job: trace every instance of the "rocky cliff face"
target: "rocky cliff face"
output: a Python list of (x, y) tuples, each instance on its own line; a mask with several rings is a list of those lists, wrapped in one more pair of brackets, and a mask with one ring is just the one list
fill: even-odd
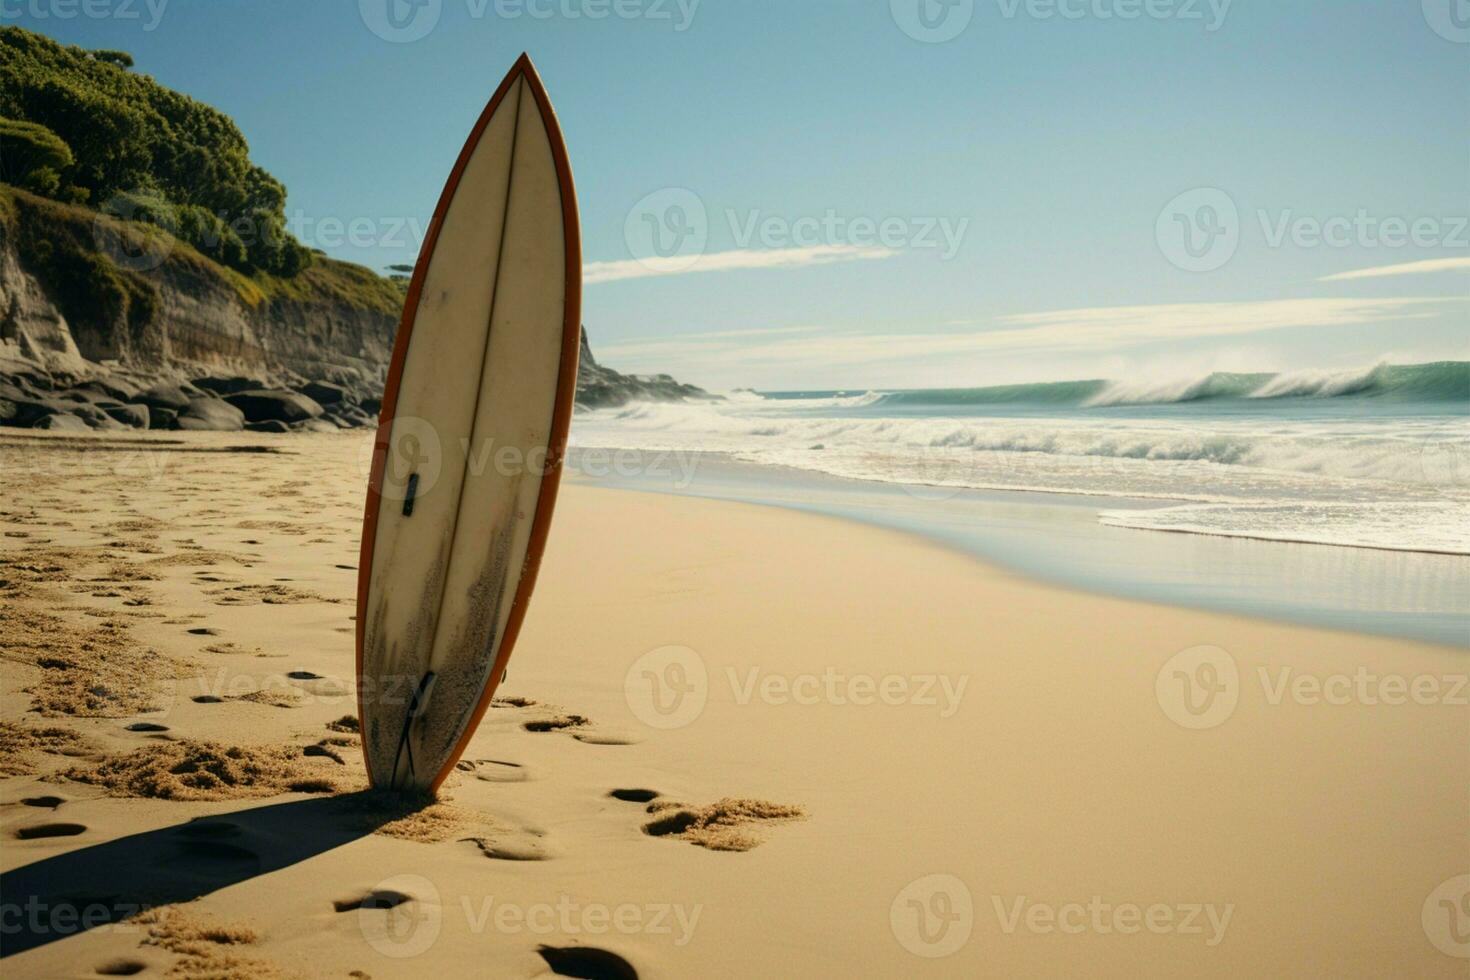
[(681, 384), (666, 374), (648, 376), (625, 375), (598, 363), (592, 353), (585, 328), (582, 330), (577, 392), (578, 405), (587, 408), (617, 407), (635, 401), (677, 401), (714, 399), (718, 397), (692, 385)]
[[(367, 389), (382, 385), (398, 320), (396, 289), (367, 271), (339, 263), (320, 262), (285, 289), (272, 282), (260, 284), (224, 270), (182, 246), (129, 261), (127, 255), (114, 254), (106, 227), (83, 211), (13, 193), (19, 213), (0, 223), (0, 370), (40, 370), (66, 380), (85, 380), (108, 372), (159, 380), (184, 380), (200, 376), (241, 374), (276, 385), (323, 378)], [(101, 302), (68, 301), (63, 284), (46, 280), (63, 272), (86, 276), (85, 263), (111, 263), (123, 258), (117, 273), (134, 305), (147, 302), (147, 316)], [(47, 261), (59, 249), (69, 249), (69, 264), (53, 270)]]
[[(248, 279), (216, 265), (182, 244), (131, 238), (132, 227), (0, 185), (0, 424), (75, 427), (257, 428), (265, 431), (373, 424), (402, 307), (398, 286), (362, 268), (324, 259), (292, 280)], [(666, 376), (627, 376), (597, 363), (583, 330), (577, 401), (582, 407), (611, 407), (637, 400), (679, 400), (711, 396)]]

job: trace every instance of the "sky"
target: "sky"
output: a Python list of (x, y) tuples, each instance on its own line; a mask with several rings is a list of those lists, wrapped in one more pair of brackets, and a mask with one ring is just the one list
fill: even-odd
[(1183, 377), (1217, 370), (1274, 371), (1470, 358), (1470, 4), (1463, 0), (269, 0), (0, 0), (0, 18), (71, 44), (129, 50), (139, 71), (230, 113), (250, 141), (253, 157), (288, 186), (291, 226), (306, 243), (376, 269), (411, 262), (453, 161), (485, 102), (520, 52), (530, 52), (557, 108), (576, 177), (584, 237), (584, 317), (598, 360), (624, 371), (663, 372), (716, 390), (975, 386), (1073, 378)]

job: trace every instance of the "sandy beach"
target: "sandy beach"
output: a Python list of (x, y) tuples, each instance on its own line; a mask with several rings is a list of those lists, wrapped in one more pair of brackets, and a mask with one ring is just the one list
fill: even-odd
[(0, 894), (6, 976), (644, 976), (1464, 976), (1470, 863), (1470, 720), (1463, 650), (1100, 597), (1041, 584), (897, 532), (773, 508), (572, 485), (564, 488), (541, 577), (501, 694), (436, 805), (369, 800), (354, 725), (353, 619), (368, 434), (267, 436), (166, 433), (131, 437), (0, 436), (6, 499), (0, 505)]

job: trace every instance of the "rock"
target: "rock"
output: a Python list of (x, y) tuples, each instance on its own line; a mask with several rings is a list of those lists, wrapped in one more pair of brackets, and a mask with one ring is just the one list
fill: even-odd
[(150, 407), (167, 408), (182, 412), (189, 407), (192, 398), (198, 397), (197, 393), (191, 393), (183, 385), (161, 384), (152, 387), (139, 394), (135, 400)]
[(149, 429), (164, 430), (174, 429), (179, 413), (173, 409), (158, 407), (144, 406), (148, 408), (149, 418)]
[(192, 382), (197, 388), (223, 397), (243, 392), (262, 388), (263, 384), (259, 380), (241, 377), (225, 378), (206, 377), (196, 379)]
[(323, 381), (312, 381), (299, 389), (302, 393), (311, 398), (323, 406), (337, 405), (346, 402), (355, 401), (350, 391), (345, 387), (341, 385)]
[(382, 402), (380, 398), (372, 397), (360, 400), (359, 407), (376, 421), (381, 413), (382, 407)]
[(78, 386), (78, 390), (90, 391), (122, 403), (130, 403), (136, 401), (140, 392), (137, 387), (117, 379), (109, 378), (94, 379)]
[(224, 400), (212, 397), (199, 397), (191, 400), (179, 414), (174, 424), (176, 428), (183, 430), (206, 431), (242, 431), (245, 421), (245, 416), (239, 409)]
[(339, 432), (340, 428), (333, 423), (323, 418), (313, 418), (298, 422), (290, 426), (291, 430), (295, 432), (320, 433), (332, 433)]
[(286, 422), (273, 419), (259, 422), (247, 422), (244, 427), (248, 431), (266, 433), (288, 433), (293, 430)]
[(99, 429), (115, 429), (121, 427), (119, 422), (115, 420), (105, 411), (93, 404), (86, 403), (69, 406), (68, 412), (81, 418), (92, 428)]
[(682, 384), (667, 375), (645, 376), (625, 375), (599, 364), (592, 354), (584, 327), (582, 331), (576, 395), (576, 405), (591, 408), (618, 407), (634, 401), (653, 401), (668, 402), (692, 400), (718, 400), (718, 396), (714, 396), (695, 386)]
[(149, 406), (138, 404), (123, 404), (102, 408), (108, 415), (121, 424), (135, 428), (146, 429), (150, 427), (151, 418)]
[(290, 423), (294, 423), (316, 418), (324, 412), (322, 406), (312, 399), (300, 393), (282, 389), (256, 389), (226, 396), (226, 400), (240, 410), (247, 421), (264, 421), (274, 419)]
[(12, 386), (0, 384), (0, 424), (25, 427), (32, 427), (39, 421), (49, 415), (70, 413), (73, 405), (54, 398), (34, 395), (19, 390)]
[(351, 406), (336, 414), (337, 421), (347, 427), (361, 427), (376, 426), (376, 416), (370, 416), (355, 406)]
[(67, 432), (85, 432), (90, 431), (90, 426), (81, 418), (70, 413), (60, 412), (46, 415), (35, 422), (31, 427), (36, 429)]

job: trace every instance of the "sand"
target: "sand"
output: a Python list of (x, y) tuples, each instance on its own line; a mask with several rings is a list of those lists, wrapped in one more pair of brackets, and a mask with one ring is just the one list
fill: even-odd
[(1464, 976), (1470, 912), (1456, 908), (1470, 876), (1470, 732), (1464, 651), (1077, 594), (1033, 582), (905, 536), (801, 513), (567, 485), (510, 678), (438, 802), (367, 795), (354, 724), (352, 624), (365, 435), (248, 437), (201, 434), (170, 443), (0, 438), (0, 862), (5, 976), (790, 976)]

